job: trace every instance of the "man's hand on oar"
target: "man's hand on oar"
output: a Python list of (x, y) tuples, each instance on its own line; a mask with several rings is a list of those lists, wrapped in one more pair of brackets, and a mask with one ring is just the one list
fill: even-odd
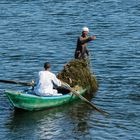
[(6, 80), (0, 79), (1, 84), (2, 83), (13, 84), (18, 84), (26, 86), (32, 86), (32, 88), (35, 84), (35, 83), (32, 79), (32, 82), (26, 82), (18, 81), (10, 80)]
[(99, 108), (95, 107), (97, 106), (86, 99), (86, 98), (81, 95), (69, 86), (67, 83), (63, 82), (62, 82), (65, 86), (66, 84), (66, 86), (74, 95), (79, 97), (80, 99), (84, 101), (97, 111), (104, 115), (108, 115), (110, 114), (104, 111)]

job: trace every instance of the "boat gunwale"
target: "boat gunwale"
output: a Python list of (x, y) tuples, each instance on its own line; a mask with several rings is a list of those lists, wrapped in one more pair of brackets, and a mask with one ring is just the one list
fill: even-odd
[[(53, 99), (51, 100), (56, 99), (61, 99), (71, 97), (73, 95), (75, 95), (71, 92), (69, 93), (64, 95), (54, 96), (41, 96), (33, 94), (28, 94), (30, 93), (22, 92), (25, 90), (21, 91), (7, 90), (5, 90), (6, 95), (7, 94), (10, 94), (18, 96), (29, 97), (30, 98), (31, 97), (37, 99), (49, 99), (49, 100)], [(85, 89), (87, 88), (76, 91), (80, 93), (79, 94), (84, 92), (88, 89)]]

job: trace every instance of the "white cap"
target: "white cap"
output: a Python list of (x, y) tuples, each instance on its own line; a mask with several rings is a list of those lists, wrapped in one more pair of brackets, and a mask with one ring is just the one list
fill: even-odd
[(89, 31), (88, 27), (83, 27), (82, 30), (83, 31), (89, 32)]

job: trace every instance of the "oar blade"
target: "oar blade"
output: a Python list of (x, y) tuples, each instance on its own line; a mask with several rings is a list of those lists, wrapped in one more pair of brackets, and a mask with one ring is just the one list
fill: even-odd
[(1, 84), (2, 83), (13, 84), (18, 84), (26, 86), (34, 86), (34, 82), (24, 82), (11, 80), (6, 80), (0, 79)]
[(110, 114), (97, 107), (95, 106), (97, 105), (95, 105), (89, 101), (81, 95), (75, 91), (73, 90), (72, 92), (82, 100), (89, 104), (92, 108), (101, 113), (105, 115), (109, 115)]
[(104, 115), (108, 115), (110, 114), (106, 112), (101, 109), (96, 107), (96, 105), (95, 105), (89, 101), (84, 97), (78, 93), (67, 84), (68, 83), (63, 82), (64, 85), (67, 86), (67, 87), (74, 95), (79, 97), (80, 99), (84, 101), (97, 111)]

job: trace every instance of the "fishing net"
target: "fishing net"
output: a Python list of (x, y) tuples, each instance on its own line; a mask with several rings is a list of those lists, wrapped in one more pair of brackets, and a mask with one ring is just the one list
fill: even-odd
[(94, 75), (91, 73), (88, 62), (85, 60), (73, 59), (75, 60), (72, 60), (64, 66), (63, 70), (57, 75), (58, 78), (63, 81), (67, 83), (72, 87), (76, 86), (77, 85), (83, 87), (83, 88), (88, 87), (89, 87), (89, 92), (96, 92), (98, 88), (98, 84)]

